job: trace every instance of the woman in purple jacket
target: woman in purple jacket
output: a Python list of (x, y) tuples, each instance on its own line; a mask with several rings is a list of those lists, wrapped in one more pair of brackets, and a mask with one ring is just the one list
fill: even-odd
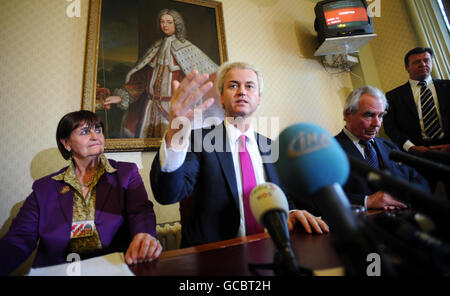
[(104, 147), (103, 125), (97, 114), (84, 110), (67, 113), (59, 122), (56, 135), (58, 148), (65, 159), (71, 160), (69, 166), (55, 173), (35, 181), (33, 185), (33, 192), (29, 195), (7, 233), (0, 241), (0, 275), (9, 274), (19, 265), (26, 260), (37, 246), (37, 253), (33, 264), (34, 268), (64, 263), (69, 254), (76, 253), (83, 259), (118, 251), (124, 251), (127, 264), (150, 261), (158, 257), (163, 249), (156, 237), (156, 221), (153, 205), (149, 199), (136, 164), (109, 160), (103, 155)]

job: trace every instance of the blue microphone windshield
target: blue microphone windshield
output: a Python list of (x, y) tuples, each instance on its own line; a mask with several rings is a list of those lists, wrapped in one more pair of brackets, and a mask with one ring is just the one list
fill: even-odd
[(282, 185), (294, 193), (308, 196), (313, 194), (320, 189), (331, 184), (336, 183), (343, 185), (347, 180), (350, 170), (349, 160), (345, 153), (335, 138), (330, 135), (328, 131), (323, 128), (313, 124), (307, 123), (299, 123), (290, 126), (281, 132), (275, 144), (279, 144), (279, 159), (274, 164), (281, 180)]

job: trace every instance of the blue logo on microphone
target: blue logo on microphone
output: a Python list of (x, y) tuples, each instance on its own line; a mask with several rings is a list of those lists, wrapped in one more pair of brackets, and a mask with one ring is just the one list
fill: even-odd
[(315, 130), (309, 130), (305, 131), (300, 131), (290, 142), (288, 146), (287, 151), (288, 157), (294, 158), (303, 155), (308, 154), (321, 149), (328, 147), (331, 143), (329, 135), (324, 133), (320, 133)]

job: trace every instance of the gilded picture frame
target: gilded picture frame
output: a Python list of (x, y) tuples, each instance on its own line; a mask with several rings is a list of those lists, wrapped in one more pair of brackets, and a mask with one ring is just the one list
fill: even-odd
[(109, 109), (103, 108), (100, 103), (99, 94), (105, 97), (105, 93), (99, 90), (106, 90), (109, 95), (118, 87), (122, 78), (125, 83), (125, 75), (120, 76), (136, 65), (138, 60), (145, 54), (145, 49), (152, 45), (157, 39), (156, 33), (158, 13), (162, 8), (174, 9), (182, 15), (187, 31), (187, 39), (199, 48), (218, 65), (228, 60), (227, 54), (222, 5), (221, 2), (210, 0), (131, 0), (127, 1), (115, 0), (90, 0), (89, 7), (83, 80), (81, 109), (90, 110), (101, 116), (105, 126), (105, 152), (134, 151), (154, 151), (158, 149), (161, 143), (161, 137), (124, 137), (120, 131), (124, 116), (124, 112), (114, 105)]

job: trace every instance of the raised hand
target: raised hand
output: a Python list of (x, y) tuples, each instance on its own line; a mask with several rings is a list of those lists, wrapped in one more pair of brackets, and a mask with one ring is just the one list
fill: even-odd
[(208, 98), (198, 105), (197, 105), (206, 93), (211, 94), (211, 90), (213, 87), (213, 82), (210, 81), (208, 74), (198, 74), (198, 70), (194, 70), (186, 76), (181, 83), (175, 80), (172, 83), (173, 94), (170, 105), (169, 118), (169, 125), (165, 139), (167, 147), (172, 147), (172, 141), (176, 135), (177, 140), (187, 139), (191, 129), (191, 124), (194, 119), (194, 115), (207, 109), (214, 104), (214, 97)]

